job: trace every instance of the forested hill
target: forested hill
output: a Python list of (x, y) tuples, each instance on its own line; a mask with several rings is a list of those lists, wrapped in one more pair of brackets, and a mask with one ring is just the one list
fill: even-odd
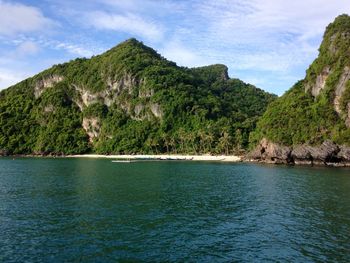
[[(317, 159), (323, 162), (345, 160), (350, 163), (350, 116), (350, 16), (342, 15), (335, 19), (326, 29), (317, 59), (312, 63), (306, 72), (306, 77), (297, 83), (281, 97), (271, 103), (257, 125), (255, 132), (251, 134), (251, 145), (259, 145), (260, 150), (255, 152), (257, 158), (266, 158), (270, 155), (271, 162), (280, 159), (289, 161), (295, 159), (312, 161)], [(283, 148), (277, 145), (289, 146)], [(265, 151), (270, 148), (270, 153)]]
[(107, 154), (140, 153), (231, 153), (240, 151), (248, 146), (249, 133), (254, 129), (258, 117), (262, 115), (268, 105), (276, 97), (237, 79), (229, 79), (227, 71), (227, 67), (223, 65), (215, 65), (192, 69), (181, 67), (165, 59), (154, 50), (133, 38), (122, 43), (101, 55), (86, 59), (78, 59), (55, 66), (0, 92), (0, 154), (73, 154), (90, 152)]

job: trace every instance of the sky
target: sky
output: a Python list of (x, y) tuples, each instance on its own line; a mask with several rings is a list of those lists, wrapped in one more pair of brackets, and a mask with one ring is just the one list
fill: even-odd
[(0, 89), (6, 88), (53, 65), (65, 62), (78, 57), (89, 57), (100, 54), (127, 39), (133, 37), (152, 47), (165, 57), (181, 66), (194, 67), (220, 63), (228, 66), (230, 77), (241, 79), (269, 92), (281, 95), (297, 81), (305, 77), (305, 70), (317, 56), (325, 27), (341, 14), (350, 14), (350, 0), (344, 0), (216, 0), (76, 0), (0, 0)]

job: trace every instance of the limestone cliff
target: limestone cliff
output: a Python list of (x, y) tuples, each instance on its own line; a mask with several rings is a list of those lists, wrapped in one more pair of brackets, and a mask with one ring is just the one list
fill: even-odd
[[(258, 122), (256, 130), (251, 135), (251, 142), (257, 146), (257, 152), (253, 155), (258, 159), (270, 162), (272, 158), (282, 162), (305, 163), (339, 163), (349, 161), (346, 157), (347, 149), (350, 145), (350, 16), (342, 15), (327, 27), (320, 47), (318, 56), (307, 70), (305, 78), (297, 83), (282, 96), (272, 103)], [(288, 146), (290, 150), (280, 152), (276, 157), (274, 152), (265, 147), (266, 141), (269, 141), (269, 146), (279, 150)], [(263, 154), (257, 154), (260, 150), (266, 148), (267, 152)], [(289, 152), (288, 158), (285, 153)]]

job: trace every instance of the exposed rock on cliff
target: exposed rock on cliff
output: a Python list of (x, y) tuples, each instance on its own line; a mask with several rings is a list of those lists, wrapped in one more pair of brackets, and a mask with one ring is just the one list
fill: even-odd
[(95, 141), (93, 140), (98, 137), (100, 133), (100, 129), (101, 127), (99, 118), (93, 117), (89, 118), (83, 118), (83, 121), (82, 125), (84, 129), (89, 137), (89, 141), (91, 142)]
[(315, 83), (311, 84), (307, 84), (305, 89), (307, 93), (310, 89), (311, 90), (311, 94), (315, 97), (317, 97), (325, 87), (326, 81), (330, 73), (330, 67), (328, 66), (326, 66), (321, 73), (317, 76), (316, 81)]
[(343, 72), (335, 89), (335, 94), (334, 103), (335, 109), (339, 115), (341, 112), (340, 105), (340, 101), (343, 94), (345, 90), (347, 82), (350, 80), (350, 67), (345, 67)]
[(57, 75), (51, 75), (38, 81), (37, 82), (34, 87), (34, 94), (35, 98), (39, 98), (44, 91), (48, 88), (50, 88), (54, 86), (56, 84), (62, 81), (63, 81), (64, 77)]
[(163, 116), (163, 111), (162, 113), (161, 106), (159, 104), (155, 103), (154, 103), (150, 105), (150, 109), (152, 113), (155, 117), (160, 118)]

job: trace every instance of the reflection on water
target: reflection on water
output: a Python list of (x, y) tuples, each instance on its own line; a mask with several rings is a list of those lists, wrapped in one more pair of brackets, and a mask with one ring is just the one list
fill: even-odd
[(248, 164), (235, 164), (174, 162), (112, 163), (108, 160), (62, 159), (0, 159), (0, 262), (100, 261), (104, 262), (120, 260), (141, 261), (241, 261), (247, 262), (277, 260), (298, 262), (313, 261), (350, 262), (350, 169), (340, 169), (274, 166), (264, 166)]

